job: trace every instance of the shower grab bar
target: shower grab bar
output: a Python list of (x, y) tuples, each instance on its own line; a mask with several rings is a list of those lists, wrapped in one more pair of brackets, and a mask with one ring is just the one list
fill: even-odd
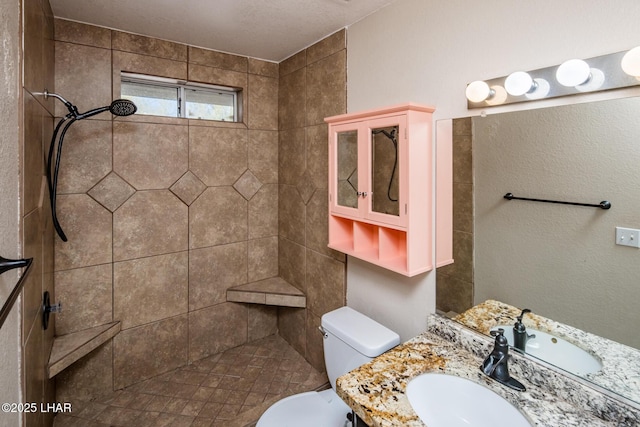
[(2, 308), (0, 311), (0, 328), (2, 327), (13, 306), (21, 292), (27, 277), (31, 269), (33, 258), (14, 260), (7, 259), (0, 256), (0, 274), (12, 269), (26, 267), (17, 283), (9, 295)]
[(530, 198), (518, 197), (515, 196), (511, 193), (506, 193), (504, 196), (505, 199), (510, 200), (522, 200), (539, 202), (561, 204), (572, 205), (576, 206), (595, 207), (600, 208), (606, 210), (610, 209), (612, 205), (609, 201), (602, 201), (597, 204), (592, 204), (572, 202), (551, 200)]

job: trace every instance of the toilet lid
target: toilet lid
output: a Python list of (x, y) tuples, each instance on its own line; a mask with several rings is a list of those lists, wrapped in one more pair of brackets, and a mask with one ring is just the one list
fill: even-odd
[(256, 427), (296, 427), (300, 426), (311, 427), (342, 427), (346, 425), (347, 420), (346, 415), (352, 411), (337, 395), (332, 388), (321, 392), (308, 392), (295, 395), (285, 398), (277, 402), (267, 409), (258, 421)]

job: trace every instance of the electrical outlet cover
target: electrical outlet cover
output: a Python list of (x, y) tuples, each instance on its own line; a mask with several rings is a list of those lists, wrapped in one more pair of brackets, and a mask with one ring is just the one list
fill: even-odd
[(616, 227), (616, 244), (619, 245), (640, 248), (640, 229), (636, 229), (621, 227)]

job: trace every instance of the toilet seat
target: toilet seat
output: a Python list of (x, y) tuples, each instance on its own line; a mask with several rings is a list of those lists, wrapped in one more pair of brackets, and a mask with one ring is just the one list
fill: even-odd
[(295, 427), (299, 426), (312, 427), (343, 427), (352, 425), (347, 420), (346, 415), (352, 411), (338, 396), (332, 388), (318, 392), (307, 392), (287, 397), (275, 403), (265, 411), (258, 421), (256, 427)]

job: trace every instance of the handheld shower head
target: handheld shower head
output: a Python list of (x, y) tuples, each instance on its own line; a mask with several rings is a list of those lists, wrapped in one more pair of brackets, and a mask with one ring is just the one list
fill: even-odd
[(113, 115), (120, 116), (128, 116), (133, 114), (137, 111), (137, 107), (132, 101), (124, 99), (117, 99), (112, 102), (109, 106), (101, 107), (76, 115), (75, 118), (78, 120), (84, 119), (101, 113), (107, 111), (111, 112)]
[[(47, 177), (53, 222), (54, 227), (61, 240), (66, 242), (67, 238), (58, 221), (56, 211), (56, 204), (58, 173), (63, 144), (65, 135), (70, 126), (76, 121), (81, 120), (108, 111), (117, 116), (128, 116), (134, 114), (137, 110), (136, 106), (131, 100), (120, 99), (114, 100), (109, 106), (99, 107), (83, 113), (79, 113), (76, 107), (58, 94), (50, 93), (45, 89), (44, 93), (45, 99), (50, 96), (62, 101), (70, 112), (59, 121), (54, 130), (47, 159)], [(57, 145), (57, 156), (55, 156), (55, 165), (53, 165), (54, 161), (54, 151), (56, 151), (56, 142), (59, 130), (60, 135)]]
[(119, 116), (128, 116), (133, 114), (137, 111), (137, 107), (132, 101), (125, 99), (117, 99), (112, 102), (108, 110), (114, 115)]

